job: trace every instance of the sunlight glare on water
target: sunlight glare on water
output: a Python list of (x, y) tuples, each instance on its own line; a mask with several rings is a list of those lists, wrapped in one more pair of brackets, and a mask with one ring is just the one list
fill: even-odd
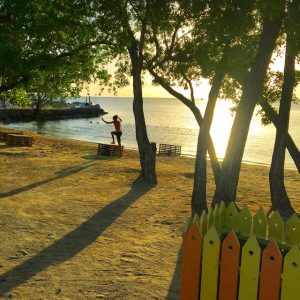
[(217, 104), (215, 110), (213, 121), (210, 132), (216, 151), (218, 157), (222, 159), (225, 155), (227, 145), (232, 125), (233, 121), (233, 115), (230, 109), (233, 105), (230, 101), (220, 100)]

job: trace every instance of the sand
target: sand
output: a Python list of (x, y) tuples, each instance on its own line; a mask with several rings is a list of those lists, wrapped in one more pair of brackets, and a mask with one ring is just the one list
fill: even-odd
[[(157, 156), (157, 167), (158, 183), (155, 187), (144, 184), (138, 180), (140, 168), (137, 152), (132, 150), (125, 150), (124, 158), (112, 158), (96, 156), (97, 144), (59, 139), (31, 133), (34, 137), (34, 147), (9, 147), (0, 142), (0, 170), (1, 174), (0, 191), (0, 239), (1, 243), (0, 260), (0, 298), (35, 299), (179, 299), (180, 250), (184, 223), (190, 212), (190, 204), (193, 182), (194, 159), (182, 157), (169, 157)], [(248, 204), (254, 211), (261, 205), (266, 211), (270, 205), (270, 199), (268, 185), (268, 167), (253, 165), (243, 165), (238, 193), (238, 205)], [(286, 187), (294, 208), (300, 213), (300, 193), (299, 174), (295, 171), (286, 170)], [(213, 179), (210, 171), (208, 176), (209, 198), (213, 195), (214, 188)]]

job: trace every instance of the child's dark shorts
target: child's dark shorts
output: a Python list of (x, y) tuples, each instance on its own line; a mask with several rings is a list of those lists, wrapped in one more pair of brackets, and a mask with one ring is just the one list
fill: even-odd
[(121, 143), (121, 140), (122, 132), (113, 131), (115, 132), (111, 132), (115, 135), (116, 135), (118, 143)]

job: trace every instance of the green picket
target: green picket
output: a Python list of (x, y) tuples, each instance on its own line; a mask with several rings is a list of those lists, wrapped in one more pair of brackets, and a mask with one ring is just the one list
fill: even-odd
[(210, 207), (208, 208), (207, 217), (207, 230), (211, 229), (210, 228), (214, 223), (214, 215), (212, 207)]
[(299, 244), (300, 240), (300, 221), (297, 215), (295, 214), (287, 221), (285, 231), (285, 240), (286, 244), (292, 246), (295, 244)]
[(213, 209), (214, 220), (214, 224), (218, 232), (220, 232), (221, 227), (220, 224), (219, 206), (220, 205), (216, 204)]
[(250, 300), (257, 299), (259, 278), (260, 259), (261, 255), (261, 250), (259, 245), (254, 235), (252, 235), (247, 241), (242, 249), (242, 255), (240, 272), (239, 295), (238, 300)]
[(251, 236), (252, 230), (252, 216), (249, 208), (245, 205), (240, 212), (238, 216), (238, 232), (239, 232), (241, 236), (247, 237)]
[(184, 234), (185, 233), (187, 232), (189, 228), (192, 223), (192, 218), (190, 217), (189, 216), (186, 220), (183, 230)]
[(260, 208), (257, 212), (253, 218), (253, 233), (257, 238), (266, 239), (267, 235), (267, 227), (268, 221), (266, 216), (262, 208)]
[(220, 239), (215, 226), (212, 226), (207, 233), (204, 238), (203, 245), (202, 272), (200, 294), (200, 300), (217, 300), (218, 280), (219, 261), (220, 251)]
[(297, 245), (294, 245), (285, 257), (284, 260), (283, 272), (282, 277), (281, 300), (284, 300), (299, 299), (300, 291), (300, 251)]
[(222, 229), (224, 225), (225, 211), (226, 210), (225, 203), (223, 200), (220, 204), (219, 208), (219, 212), (220, 228)]
[(207, 216), (206, 211), (203, 211), (200, 218), (199, 223), (200, 227), (200, 231), (204, 237), (205, 233), (206, 235), (207, 229)]
[(234, 203), (232, 201), (228, 206), (225, 211), (224, 222), (224, 227), (231, 230), (232, 229), (234, 229), (234, 231), (237, 227), (238, 216), (238, 212), (236, 207)]
[(196, 213), (193, 218), (193, 222), (191, 223), (195, 223), (200, 230), (200, 223), (199, 225), (200, 218), (199, 220), (199, 215)]
[(272, 213), (273, 214), (269, 217), (268, 224), (268, 239), (271, 240), (273, 239), (280, 243), (282, 243), (284, 240), (284, 222), (278, 210)]

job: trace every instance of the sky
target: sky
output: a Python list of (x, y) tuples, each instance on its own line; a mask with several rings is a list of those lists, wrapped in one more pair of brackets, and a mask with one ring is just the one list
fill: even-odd
[[(150, 77), (145, 78), (143, 88), (143, 97), (164, 98), (169, 98), (174, 96), (171, 95), (161, 87), (152, 85)], [(125, 97), (133, 97), (132, 83), (130, 85), (123, 88), (118, 89), (117, 95), (110, 93), (105, 89), (101, 94), (101, 96), (110, 97), (114, 96)], [(195, 97), (201, 99), (205, 99), (207, 98), (210, 87), (207, 80), (203, 80), (202, 84), (198, 87), (194, 87), (195, 91)], [(89, 90), (90, 96), (99, 96), (99, 86), (96, 84), (89, 85)], [(175, 89), (179, 92), (184, 94), (185, 96), (189, 97), (189, 92), (181, 88), (176, 87)], [(86, 96), (87, 92), (84, 89), (81, 94), (82, 96)]]
[[(153, 86), (151, 77), (149, 75), (144, 77), (143, 94), (144, 97), (163, 98), (168, 98), (173, 97), (166, 91), (162, 87), (158, 86)], [(203, 79), (201, 82), (200, 86), (194, 86), (194, 90), (195, 98), (207, 100), (210, 86), (207, 80)], [(117, 95), (114, 95), (111, 91), (111, 93), (106, 90), (103, 91), (100, 96), (109, 97), (117, 96), (122, 97), (133, 97), (132, 83), (131, 84), (123, 88), (118, 89)], [(284, 63), (284, 57), (273, 57), (273, 63), (271, 67), (272, 71), (283, 71)], [(88, 87), (90, 96), (99, 96), (100, 89), (98, 84), (90, 84)], [(179, 92), (184, 94), (185, 96), (189, 98), (189, 92), (181, 88), (176, 87), (175, 89)], [(299, 99), (300, 97), (300, 84), (296, 89), (296, 94)], [(88, 94), (86, 88), (81, 92), (81, 96), (85, 96)], [(109, 65), (108, 68), (112, 74), (114, 69), (113, 65)], [(300, 70), (300, 65), (297, 65), (295, 69)]]

